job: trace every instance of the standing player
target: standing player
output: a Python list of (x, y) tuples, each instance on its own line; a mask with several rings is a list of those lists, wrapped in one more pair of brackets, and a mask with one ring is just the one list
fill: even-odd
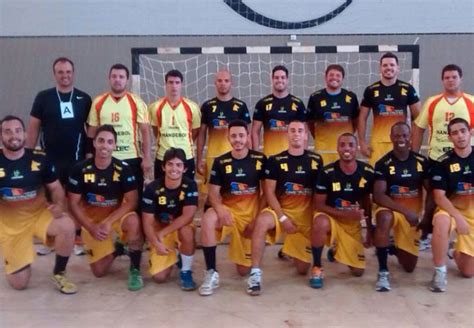
[(251, 273), (248, 282), (247, 293), (251, 295), (259, 295), (261, 291), (261, 281), (262, 271), (260, 267), (263, 256), (266, 238), (269, 243), (275, 243), (283, 233), (287, 234), (284, 241), (282, 252), (293, 259), (298, 274), (307, 274), (311, 261), (311, 245), (310, 240), (312, 225), (311, 219), (312, 215), (312, 200), (314, 188), (318, 175), (322, 167), (322, 161), (320, 156), (304, 149), (308, 138), (306, 123), (299, 121), (291, 121), (288, 126), (287, 138), (288, 142), (288, 150), (280, 153), (269, 158), (266, 168), (265, 183), (265, 195), (269, 208), (264, 209), (258, 217), (252, 235), (252, 264)]
[(377, 255), (379, 266), (379, 272), (375, 290), (382, 292), (390, 290), (390, 276), (387, 264), (387, 258), (389, 251), (390, 230), (393, 228), (395, 241), (396, 253), (399, 262), (406, 272), (412, 272), (417, 264), (419, 245), (419, 232), (417, 226), (423, 210), (423, 186), (427, 191), (429, 187), (428, 166), (428, 159), (410, 150), (410, 126), (404, 122), (397, 122), (392, 127), (390, 136), (394, 149), (377, 161), (375, 168), (374, 199), (379, 206), (375, 214), (376, 218), (376, 226), (374, 238), (374, 243), (377, 249)]
[(92, 273), (97, 277), (104, 277), (109, 270), (115, 258), (113, 237), (114, 231), (121, 236), (122, 240), (128, 240), (129, 254), (131, 260), (128, 281), (128, 289), (132, 291), (140, 290), (143, 286), (143, 282), (140, 272), (141, 251), (143, 244), (143, 239), (139, 217), (135, 211), (138, 203), (138, 197), (136, 180), (127, 163), (111, 156), (116, 148), (117, 136), (113, 126), (105, 124), (98, 128), (93, 143), (95, 150), (95, 156), (77, 164), (72, 170), (68, 186), (69, 205), (72, 213), (81, 224), (83, 228), (82, 234)]
[[(216, 96), (203, 104), (201, 108), (201, 125), (197, 141), (197, 170), (205, 179), (204, 187), (204, 192), (207, 192), (207, 185), (211, 166), (215, 158), (231, 150), (231, 145), (225, 141), (228, 126), (230, 122), (236, 119), (244, 120), (248, 124), (250, 124), (250, 118), (247, 106), (243, 101), (232, 96), (231, 90), (232, 84), (232, 77), (229, 71), (225, 70), (221, 70), (216, 73), (215, 80)], [(206, 143), (206, 135), (208, 135), (208, 143), (206, 159), (203, 159), (204, 148)]]
[(227, 235), (231, 234), (231, 238), (228, 253), (229, 257), (236, 265), (238, 273), (242, 276), (249, 274), (251, 262), (251, 242), (250, 238), (261, 203), (261, 190), (260, 186), (264, 177), (265, 155), (249, 149), (248, 144), (249, 135), (247, 122), (242, 120), (234, 120), (229, 125), (227, 138), (232, 147), (231, 151), (222, 155), (215, 160), (211, 173), (209, 189), (209, 199), (212, 207), (206, 211), (201, 221), (201, 239), (206, 265), (205, 280), (199, 289), (200, 295), (211, 295), (214, 289), (219, 286), (219, 275), (216, 269), (216, 239), (222, 241)]
[[(104, 124), (108, 124), (112, 125), (117, 133), (117, 141), (113, 156), (118, 159), (126, 162), (129, 166), (137, 182), (139, 193), (140, 195), (142, 190), (144, 177), (150, 180), (152, 166), (150, 132), (148, 116), (146, 105), (139, 96), (128, 92), (127, 85), (129, 78), (129, 71), (127, 67), (121, 64), (114, 64), (109, 71), (109, 81), (111, 90), (98, 96), (94, 99), (88, 119), (88, 138), (95, 138), (96, 131), (99, 126)], [(141, 134), (141, 149), (138, 140)]]
[[(56, 258), (52, 280), (63, 294), (75, 294), (78, 288), (65, 277), (65, 270), (74, 242), (74, 223), (63, 211), (64, 205), (64, 193), (53, 166), (43, 153), (24, 148), (26, 137), (24, 123), (17, 117), (9, 115), (2, 119), (0, 123), (0, 129), (3, 148), (0, 152), (0, 214), (0, 252), (4, 260), (4, 267), (7, 280), (11, 287), (20, 290), (26, 288), (31, 276), (31, 265), (35, 256), (32, 240), (34, 235), (45, 243), (53, 238), (56, 251)], [(47, 204), (44, 187), (48, 189), (52, 204)]]
[(150, 273), (156, 282), (161, 283), (169, 278), (173, 265), (179, 260), (176, 253), (178, 244), (181, 260), (181, 266), (180, 277), (182, 290), (189, 291), (196, 289), (196, 284), (193, 279), (191, 271), (195, 249), (193, 219), (197, 209), (198, 201), (198, 194), (196, 182), (183, 175), (186, 170), (186, 155), (182, 149), (170, 147), (164, 154), (162, 164), (162, 169), (164, 173), (164, 177), (159, 178), (148, 185), (145, 190), (142, 201), (143, 219), (143, 225), (144, 231), (151, 248), (150, 255)]
[(166, 96), (149, 105), (149, 111), (156, 141), (157, 148), (155, 164), (154, 168), (155, 178), (163, 177), (163, 158), (166, 151), (171, 148), (180, 148), (184, 150), (186, 155), (186, 165), (187, 169), (185, 173), (190, 179), (194, 179), (195, 170), (195, 166), (193, 150), (193, 144), (197, 137), (199, 130), (201, 117), (198, 105), (189, 99), (182, 96), (183, 76), (181, 72), (177, 70), (170, 70), (165, 76), (166, 87), (165, 88)]
[(287, 126), (290, 121), (297, 120), (304, 122), (306, 121), (306, 112), (304, 104), (302, 100), (290, 94), (288, 90), (288, 81), (289, 77), (287, 67), (280, 65), (276, 65), (272, 71), (272, 94), (260, 99), (255, 106), (255, 110), (253, 116), (252, 131), (251, 135), (253, 149), (258, 151), (260, 144), (260, 133), (263, 125), (264, 130), (263, 137), (263, 151), (266, 156), (274, 155), (285, 150), (287, 143), (286, 138)]
[(432, 248), (435, 271), (430, 287), (433, 292), (445, 292), (447, 284), (446, 256), (448, 249), (450, 231), (455, 229), (457, 233), (457, 239), (455, 247), (454, 256), (458, 269), (464, 277), (471, 278), (474, 274), (474, 151), (471, 142), (472, 132), (467, 121), (461, 118), (453, 118), (448, 125), (448, 137), (455, 148), (441, 157), (441, 163), (434, 166), (431, 182), (435, 201), (439, 208), (433, 218), (433, 229)]
[(361, 220), (365, 218), (368, 228), (365, 245), (370, 247), (372, 230), (371, 217), (371, 204), (370, 195), (372, 191), (374, 172), (371, 166), (356, 160), (357, 146), (357, 139), (352, 133), (345, 133), (338, 137), (337, 149), (340, 159), (330, 164), (324, 168), (318, 180), (314, 199), (316, 212), (313, 220), (312, 241), (313, 266), (310, 284), (311, 288), (322, 288), (324, 281), (324, 273), (322, 268), (321, 257), (324, 245), (335, 246), (328, 251), (328, 257), (348, 266), (354, 276), (361, 276), (365, 268), (365, 258), (361, 232)]
[[(34, 149), (42, 131), (41, 146), (53, 162), (58, 172), (60, 182), (64, 186), (66, 185), (70, 168), (76, 163), (84, 159), (87, 145), (86, 122), (91, 104), (91, 99), (89, 95), (74, 87), (74, 63), (66, 57), (60, 57), (53, 62), (53, 74), (56, 81), (56, 86), (38, 93), (34, 101), (30, 115), (26, 144), (26, 148)], [(75, 255), (84, 255), (79, 236), (80, 228), (76, 230), (76, 240), (78, 244), (74, 246)], [(38, 255), (46, 255), (52, 250), (45, 246), (37, 249)]]
[(326, 68), (325, 77), (326, 87), (316, 92), (311, 95), (308, 102), (309, 128), (315, 140), (315, 150), (321, 154), (324, 163), (328, 164), (339, 159), (336, 151), (337, 143), (337, 136), (347, 132), (354, 133), (357, 127), (357, 120), (359, 112), (357, 96), (352, 92), (342, 88), (345, 72), (342, 66), (333, 63)]
[[(412, 121), (417, 117), (420, 109), (420, 105), (419, 98), (413, 86), (408, 83), (398, 80), (399, 67), (397, 55), (387, 52), (380, 58), (380, 66), (381, 80), (367, 87), (364, 93), (360, 108), (360, 112), (358, 124), (358, 132), (361, 152), (364, 156), (369, 157), (370, 164), (374, 165), (377, 160), (388, 152), (392, 147), (390, 140), (390, 129), (393, 124), (399, 121), (407, 121), (407, 105), (410, 109), (411, 117)], [(371, 108), (373, 115), (373, 123), (371, 141), (369, 146), (366, 142), (367, 119)]]

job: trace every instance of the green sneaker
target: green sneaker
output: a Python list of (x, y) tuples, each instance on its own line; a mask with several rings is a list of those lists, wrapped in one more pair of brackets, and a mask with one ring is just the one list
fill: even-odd
[(142, 277), (139, 270), (134, 268), (135, 269), (130, 269), (128, 279), (128, 290), (133, 291), (137, 291), (143, 288), (144, 285)]

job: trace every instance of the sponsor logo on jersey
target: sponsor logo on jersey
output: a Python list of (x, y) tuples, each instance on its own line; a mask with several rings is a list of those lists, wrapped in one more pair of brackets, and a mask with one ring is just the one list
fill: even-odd
[(287, 181), (284, 185), (285, 189), (285, 194), (290, 195), (308, 195), (312, 194), (312, 190), (309, 188), (305, 188), (304, 185), (296, 183), (288, 182)]
[(269, 121), (269, 125), (271, 130), (286, 130), (287, 128), (285, 121), (278, 120), (274, 119), (270, 119)]
[(5, 187), (1, 189), (0, 190), (0, 194), (2, 195), (2, 199), (6, 201), (19, 201), (30, 200), (36, 198), (37, 194), (36, 190), (28, 191), (25, 190), (21, 188), (15, 188)]
[(338, 209), (343, 210), (347, 210), (358, 209), (360, 205), (356, 204), (352, 204), (350, 201), (342, 199), (343, 198), (337, 198), (335, 201), (335, 207)]
[(418, 196), (418, 191), (416, 190), (410, 190), (410, 188), (406, 186), (392, 185), (390, 188), (390, 195), (394, 197), (396, 197), (409, 198)]
[(334, 112), (324, 112), (323, 115), (324, 121), (327, 122), (347, 122), (349, 117), (341, 115), (340, 113)]
[(249, 187), (249, 185), (244, 183), (236, 182), (231, 182), (230, 186), (232, 196), (233, 195), (241, 195), (254, 194), (256, 191), (256, 187)]
[(471, 183), (465, 182), (458, 182), (456, 186), (456, 194), (464, 195), (467, 194), (472, 194), (474, 193), (474, 189)]
[(393, 106), (381, 104), (378, 105), (379, 115), (384, 116), (397, 116), (405, 114), (403, 113), (405, 112), (401, 109), (398, 109)]
[(228, 125), (227, 121), (223, 119), (213, 119), (212, 122), (212, 126), (217, 129), (226, 129)]
[(103, 207), (109, 207), (116, 206), (118, 202), (118, 200), (116, 199), (112, 199), (108, 200), (102, 195), (91, 193), (87, 193), (86, 195), (86, 199), (87, 203), (94, 206)]

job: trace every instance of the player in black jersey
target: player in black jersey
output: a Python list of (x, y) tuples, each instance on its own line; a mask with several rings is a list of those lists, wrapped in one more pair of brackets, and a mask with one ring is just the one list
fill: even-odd
[(198, 194), (196, 182), (183, 175), (186, 169), (186, 155), (182, 149), (171, 147), (165, 153), (163, 159), (163, 167), (164, 177), (158, 179), (149, 184), (145, 189), (142, 201), (143, 223), (144, 231), (151, 248), (150, 255), (150, 273), (156, 282), (161, 283), (169, 278), (173, 266), (178, 260), (176, 252), (178, 245), (181, 259), (181, 269), (180, 274), (181, 288), (186, 291), (196, 290), (196, 284), (193, 279), (191, 270), (195, 250), (194, 229), (192, 222), (197, 209), (198, 201)]
[[(0, 251), (3, 257), (6, 279), (12, 288), (20, 290), (26, 288), (31, 276), (31, 267), (35, 254), (32, 241), (34, 236), (46, 243), (52, 244), (53, 238), (56, 251), (56, 258), (52, 280), (63, 294), (73, 294), (77, 292), (77, 287), (66, 279), (64, 274), (68, 260), (74, 244), (74, 224), (68, 215), (64, 213), (64, 192), (58, 178), (54, 165), (49, 161), (44, 153), (25, 149), (25, 142), (26, 136), (24, 124), (20, 118), (9, 115), (0, 121), (1, 137), (3, 148), (0, 152)], [(44, 187), (50, 192), (51, 204), (47, 202)]]
[(369, 247), (371, 243), (372, 226), (371, 221), (371, 204), (370, 195), (372, 191), (374, 176), (374, 172), (371, 166), (356, 160), (357, 140), (352, 133), (344, 133), (338, 139), (337, 149), (340, 159), (326, 166), (321, 173), (318, 180), (314, 199), (316, 212), (313, 220), (312, 241), (313, 266), (310, 284), (311, 288), (323, 288), (324, 274), (321, 262), (321, 256), (324, 244), (335, 247), (328, 250), (329, 259), (335, 258), (338, 262), (348, 265), (354, 276), (361, 276), (365, 268), (365, 258), (361, 232), (361, 220), (365, 218), (368, 229), (366, 236), (365, 246)]
[(112, 125), (102, 125), (97, 129), (93, 144), (95, 151), (95, 156), (75, 165), (71, 172), (68, 184), (68, 194), (70, 210), (82, 226), (82, 234), (92, 273), (97, 277), (101, 277), (107, 274), (117, 254), (114, 250), (114, 232), (129, 243), (130, 266), (128, 280), (128, 289), (132, 291), (140, 290), (143, 286), (143, 282), (140, 272), (140, 265), (143, 242), (143, 237), (139, 217), (135, 211), (138, 204), (137, 182), (128, 164), (113, 157), (112, 153), (116, 147), (117, 135)]
[(471, 278), (474, 274), (474, 151), (471, 142), (472, 132), (467, 121), (461, 118), (453, 118), (448, 125), (448, 132), (449, 140), (453, 143), (454, 149), (440, 158), (441, 163), (434, 166), (431, 182), (433, 188), (434, 198), (438, 208), (433, 218), (433, 228), (432, 249), (435, 272), (429, 288), (434, 292), (445, 292), (447, 283), (446, 264), (450, 232), (455, 229), (457, 233), (454, 254), (454, 258), (461, 273), (464, 277)]
[(357, 127), (357, 119), (359, 112), (357, 96), (352, 92), (342, 88), (345, 72), (342, 66), (333, 63), (326, 68), (325, 77), (326, 87), (313, 93), (310, 97), (308, 103), (308, 122), (309, 128), (315, 140), (315, 150), (322, 156), (324, 163), (329, 164), (339, 158), (336, 150), (337, 144), (337, 137), (343, 133), (349, 132), (354, 133)]
[(410, 150), (410, 126), (404, 122), (397, 122), (392, 126), (390, 137), (394, 148), (375, 163), (374, 200), (379, 207), (375, 212), (376, 220), (376, 227), (374, 237), (374, 243), (377, 249), (377, 256), (379, 264), (379, 269), (376, 290), (382, 292), (390, 290), (390, 276), (387, 264), (387, 257), (389, 250), (390, 230), (393, 229), (395, 242), (395, 253), (401, 266), (408, 272), (412, 272), (417, 264), (420, 234), (417, 228), (423, 209), (423, 189), (429, 190), (429, 166), (426, 158)]
[[(243, 101), (232, 96), (231, 87), (232, 89), (232, 78), (231, 73), (227, 70), (221, 70), (216, 73), (215, 79), (216, 93), (216, 97), (206, 101), (201, 108), (201, 125), (197, 141), (197, 170), (205, 179), (202, 190), (207, 193), (207, 187), (209, 176), (214, 159), (232, 149), (231, 145), (225, 140), (227, 135), (227, 130), (229, 123), (236, 119), (244, 120), (248, 124), (250, 124), (250, 117), (247, 105)], [(206, 135), (208, 140), (206, 156), (204, 160), (204, 148), (206, 144)]]
[(228, 253), (229, 257), (236, 265), (238, 273), (242, 276), (249, 274), (251, 262), (251, 235), (261, 204), (261, 184), (264, 178), (265, 156), (257, 151), (249, 150), (248, 145), (249, 134), (247, 122), (240, 120), (234, 120), (229, 124), (228, 133), (228, 140), (232, 147), (232, 151), (226, 153), (215, 159), (210, 177), (209, 198), (211, 206), (205, 213), (201, 221), (201, 239), (206, 265), (204, 282), (199, 289), (199, 293), (204, 296), (211, 295), (214, 289), (219, 286), (219, 275), (216, 269), (216, 243), (225, 239), (226, 235), (231, 235)]
[(290, 94), (288, 90), (288, 71), (286, 67), (279, 65), (273, 68), (272, 73), (272, 94), (268, 95), (257, 102), (253, 116), (252, 130), (251, 134), (252, 138), (252, 146), (254, 150), (259, 150), (260, 142), (260, 133), (263, 125), (264, 130), (263, 137), (263, 151), (266, 156), (274, 155), (286, 149), (286, 135), (288, 123), (293, 120), (306, 121), (306, 112), (304, 104), (302, 100)]
[(261, 291), (261, 281), (262, 271), (260, 267), (264, 251), (265, 242), (274, 243), (280, 239), (283, 233), (287, 234), (283, 245), (282, 252), (292, 258), (299, 274), (307, 274), (311, 261), (311, 247), (310, 240), (312, 225), (312, 198), (317, 177), (322, 167), (322, 161), (320, 156), (305, 149), (308, 136), (307, 128), (304, 122), (298, 121), (292, 121), (288, 126), (287, 138), (288, 142), (288, 150), (282, 152), (269, 158), (265, 171), (265, 196), (269, 207), (262, 210), (257, 219), (252, 235), (252, 264), (251, 273), (248, 282), (247, 293), (251, 295), (259, 295)]

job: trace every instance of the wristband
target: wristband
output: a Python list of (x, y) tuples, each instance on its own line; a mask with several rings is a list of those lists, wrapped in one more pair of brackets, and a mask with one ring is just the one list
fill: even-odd
[(279, 222), (282, 223), (288, 219), (288, 217), (287, 216), (283, 214), (279, 219)]

